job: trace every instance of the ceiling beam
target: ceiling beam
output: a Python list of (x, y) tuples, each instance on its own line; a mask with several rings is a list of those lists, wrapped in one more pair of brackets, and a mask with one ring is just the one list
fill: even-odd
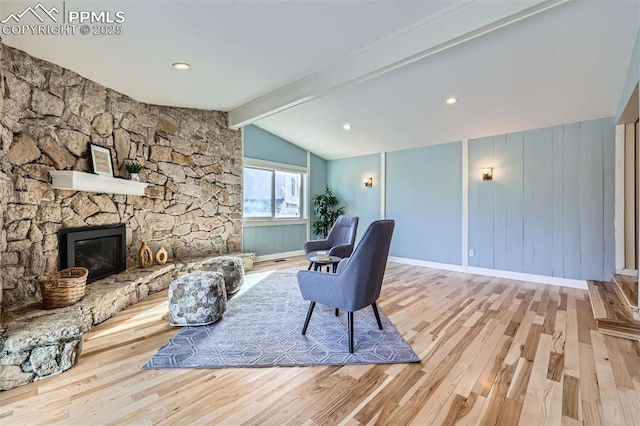
[(531, 0), (509, 1), (483, 0), (463, 0), (442, 11), (386, 37), (340, 61), (255, 99), (229, 112), (229, 127), (236, 129), (261, 119), (331, 93), (362, 82), (424, 58), (497, 29), (526, 18), (570, 0)]

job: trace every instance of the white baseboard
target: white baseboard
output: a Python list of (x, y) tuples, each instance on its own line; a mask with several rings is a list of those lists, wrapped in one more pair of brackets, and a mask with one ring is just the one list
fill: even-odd
[(638, 276), (638, 270), (630, 269), (618, 269), (617, 271), (616, 269), (616, 274), (621, 275), (636, 277)]
[(565, 287), (587, 290), (588, 288), (586, 280), (579, 280), (531, 274), (516, 272), (491, 269), (472, 267), (468, 267), (466, 272), (472, 274), (490, 276), (494, 277), (511, 279), (536, 283), (554, 285)]
[(389, 256), (389, 261), (405, 264), (420, 266), (465, 273), (479, 275), (518, 280), (522, 281), (566, 287), (587, 290), (588, 288), (586, 280), (579, 280), (562, 278), (508, 271), (483, 268), (439, 263), (400, 257)]
[(266, 255), (258, 256), (254, 257), (254, 262), (268, 261), (273, 260), (284, 258), (299, 256), (304, 255), (304, 250), (297, 250), (295, 251), (285, 252)]
[(452, 271), (459, 272), (466, 272), (465, 266), (426, 261), (408, 258), (389, 256), (389, 261), (404, 264), (419, 266)]

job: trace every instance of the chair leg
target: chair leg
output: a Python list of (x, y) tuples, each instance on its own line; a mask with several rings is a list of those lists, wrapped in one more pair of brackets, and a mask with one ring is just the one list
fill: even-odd
[(339, 316), (339, 309), (337, 308), (335, 308), (335, 316)]
[(371, 305), (378, 325), (378, 327), (381, 331), (383, 329), (380, 318), (376, 303), (375, 302)]
[(303, 328), (302, 333), (302, 335), (305, 335), (307, 330), (308, 326), (313, 310), (315, 306), (316, 302), (311, 302), (309, 308), (306, 318)]
[(348, 324), (349, 344), (349, 352), (352, 353), (354, 352), (353, 335), (353, 312), (348, 312)]
[(313, 262), (310, 262), (307, 270), (311, 270), (314, 264)]

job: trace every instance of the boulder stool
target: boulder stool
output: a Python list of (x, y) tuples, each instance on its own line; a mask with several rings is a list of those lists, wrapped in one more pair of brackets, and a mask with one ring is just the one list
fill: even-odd
[(191, 326), (211, 324), (219, 319), (226, 309), (227, 297), (223, 275), (218, 272), (193, 272), (178, 278), (170, 284), (168, 294), (170, 325), (175, 326)]
[(244, 271), (242, 259), (238, 257), (228, 256), (222, 256), (218, 257), (214, 257), (202, 263), (202, 271), (217, 271), (223, 273), (227, 296), (229, 298), (238, 292), (244, 281)]

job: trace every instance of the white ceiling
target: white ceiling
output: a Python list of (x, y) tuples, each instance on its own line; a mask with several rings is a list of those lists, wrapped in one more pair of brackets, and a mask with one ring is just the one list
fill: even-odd
[[(421, 61), (339, 92), (258, 121), (259, 126), (286, 139), (301, 142), (302, 146), (314, 150), (325, 158), (347, 157), (499, 134), (615, 115), (638, 28), (638, 3), (622, 2), (612, 7), (612, 2), (577, 2), (573, 1), (447, 50)], [(445, 98), (456, 95), (460, 100), (455, 106), (445, 105)], [(341, 128), (346, 120), (355, 126), (347, 133)]]
[[(325, 158), (339, 158), (508, 132), (615, 115), (640, 20), (640, 2), (633, 0), (573, 0), (357, 84), (334, 87), (254, 123)], [(340, 67), (343, 60), (385, 38), (391, 37), (454, 8), (474, 1), (211, 1), (104, 1), (80, 2), (67, 0), (65, 9), (123, 10), (127, 13), (122, 36), (3, 36), (4, 43), (73, 70), (86, 77), (144, 102), (228, 111), (240, 108), (259, 97), (277, 100), (280, 88), (293, 82), (322, 76), (327, 67)], [(1, 0), (0, 17), (20, 11), (34, 2)], [(188, 72), (177, 72), (169, 65), (180, 60), (194, 65)], [(448, 95), (457, 95), (461, 101), (452, 107), (443, 102)], [(348, 121), (355, 127), (346, 133), (341, 126)], [(499, 3), (481, 0), (488, 9)]]

